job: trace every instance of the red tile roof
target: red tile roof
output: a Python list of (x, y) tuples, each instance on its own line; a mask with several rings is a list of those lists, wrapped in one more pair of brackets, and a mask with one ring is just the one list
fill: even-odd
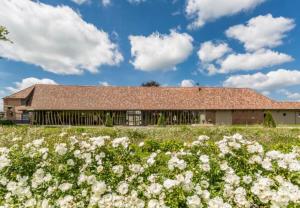
[(89, 86), (74, 86), (52, 85), (41, 85), (39, 84), (11, 96), (14, 97), (24, 97), (27, 92), (28, 96), (33, 89), (34, 90), (32, 100), (29, 108), (33, 110), (203, 110), (238, 110), (247, 109), (252, 110), (261, 109), (265, 110), (272, 109), (300, 109), (300, 103), (284, 102), (276, 102), (260, 94), (253, 90), (244, 88), (223, 88), (201, 87), (191, 87), (187, 88), (175, 87), (111, 87)]
[(13, 94), (4, 98), (4, 99), (6, 98), (10, 98), (23, 99), (27, 98), (35, 87), (36, 86), (32, 86), (30, 87), (29, 87)]

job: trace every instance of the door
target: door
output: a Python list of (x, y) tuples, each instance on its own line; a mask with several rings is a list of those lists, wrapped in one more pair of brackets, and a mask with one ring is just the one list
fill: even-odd
[(140, 126), (142, 123), (142, 116), (141, 111), (127, 111), (126, 116), (127, 125), (130, 126)]

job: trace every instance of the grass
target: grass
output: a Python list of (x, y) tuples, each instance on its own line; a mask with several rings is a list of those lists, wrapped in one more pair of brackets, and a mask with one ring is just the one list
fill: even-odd
[[(0, 127), (0, 146), (10, 146), (16, 143), (26, 143), (34, 139), (38, 139), (44, 137), (50, 143), (59, 141), (63, 142), (65, 136), (66, 137), (75, 135), (80, 136), (84, 133), (91, 137), (94, 136), (107, 135), (113, 137), (113, 138), (126, 136), (130, 138), (135, 142), (138, 143), (145, 140), (153, 139), (159, 141), (173, 140), (185, 142), (190, 142), (196, 139), (200, 135), (206, 135), (215, 141), (219, 140), (226, 136), (232, 135), (236, 133), (240, 133), (248, 139), (257, 141), (264, 145), (268, 149), (273, 149), (288, 150), (293, 146), (300, 146), (300, 130), (299, 126), (282, 126), (278, 128), (271, 129), (258, 126), (239, 126), (217, 127), (202, 127), (184, 126), (162, 127), (139, 127), (135, 128), (123, 127), (115, 127), (111, 128), (103, 127), (41, 127), (19, 126), (13, 126), (9, 127)], [(66, 132), (64, 136), (59, 136), (62, 132)]]

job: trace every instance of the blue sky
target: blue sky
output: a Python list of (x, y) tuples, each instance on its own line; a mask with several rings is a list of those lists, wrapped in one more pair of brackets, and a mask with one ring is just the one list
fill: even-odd
[(39, 3), (26, 0), (3, 0), (0, 4), (0, 24), (8, 28), (13, 44), (6, 42), (0, 42), (0, 82), (0, 95), (4, 96), (35, 83), (53, 83), (72, 85), (138, 85), (149, 80), (156, 80), (163, 85), (176, 86), (191, 86), (197, 83), (204, 86), (250, 87), (275, 99), (286, 100), (300, 100), (300, 30), (298, 26), (300, 1), (290, 0), (233, 0), (231, 5), (225, 0), (197, 0), (144, 0), (137, 2), (122, 0), (40, 0)]

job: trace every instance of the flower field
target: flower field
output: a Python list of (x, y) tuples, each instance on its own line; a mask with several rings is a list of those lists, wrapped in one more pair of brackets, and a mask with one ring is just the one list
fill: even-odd
[(168, 207), (189, 207), (196, 208), (201, 207), (218, 208), (241, 207), (300, 207), (300, 147), (296, 145), (281, 151), (268, 148), (256, 141), (246, 139), (240, 134), (221, 137), (218, 141), (207, 136), (199, 136), (188, 142), (172, 140), (160, 141), (149, 139), (137, 142), (130, 138), (93, 135), (87, 133), (73, 134), (63, 132), (50, 138), (36, 138), (32, 135), (31, 142), (22, 138), (29, 136), (17, 135), (13, 133), (1, 137), (2, 142), (5, 137), (11, 139), (7, 143), (3, 142), (0, 150), (0, 207), (7, 207), (108, 207), (147, 207), (151, 208)]

